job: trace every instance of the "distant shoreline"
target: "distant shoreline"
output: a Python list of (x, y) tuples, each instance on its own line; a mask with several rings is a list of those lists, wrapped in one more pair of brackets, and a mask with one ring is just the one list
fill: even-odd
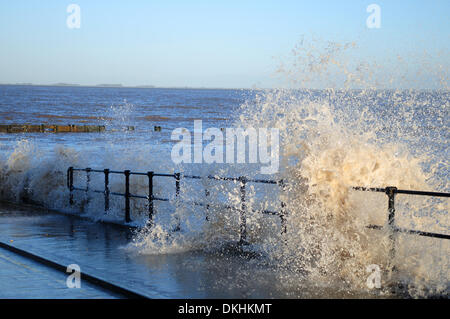
[(97, 88), (122, 88), (126, 89), (130, 88), (149, 89), (193, 89), (216, 90), (249, 90), (253, 88), (236, 88), (204, 87), (187, 87), (189, 86), (181, 87), (162, 87), (150, 85), (127, 86), (120, 84), (107, 84), (89, 85), (85, 85), (73, 83), (66, 83), (44, 84), (22, 83), (0, 83), (0, 86), (22, 86), (45, 87), (74, 87)]
[[(149, 85), (135, 86), (127, 86), (120, 84), (109, 84), (87, 85), (75, 84), (67, 83), (45, 84), (19, 83), (0, 83), (0, 86), (19, 86), (42, 87), (65, 87), (88, 88), (103, 88), (126, 89), (162, 89), (185, 90), (251, 90), (255, 91), (268, 90), (278, 90), (282, 89), (287, 90), (296, 90), (319, 91), (325, 91), (330, 89), (324, 88), (238, 88), (204, 87), (162, 87)], [(421, 89), (413, 88), (379, 88), (374, 91), (397, 91), (395, 90), (404, 91), (431, 92), (431, 91), (438, 92), (449, 92), (448, 90), (441, 88), (419, 88)], [(348, 89), (338, 88), (331, 88), (338, 92), (346, 91)], [(364, 90), (360, 88), (353, 88), (349, 91), (360, 91)], [(372, 89), (365, 89), (370, 90)]]

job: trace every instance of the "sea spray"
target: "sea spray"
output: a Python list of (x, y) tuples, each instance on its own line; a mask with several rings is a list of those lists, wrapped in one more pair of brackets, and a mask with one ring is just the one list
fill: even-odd
[[(279, 127), (282, 140), (282, 176), (290, 182), (284, 195), (289, 213), (287, 244), (281, 247), (270, 242), (265, 246), (268, 256), (275, 258), (280, 265), (306, 271), (309, 278), (319, 282), (337, 281), (355, 288), (363, 288), (367, 277), (366, 266), (376, 264), (385, 270), (384, 286), (402, 280), (408, 287), (408, 292), (413, 295), (443, 293), (448, 289), (450, 275), (448, 271), (450, 246), (447, 241), (419, 238), (409, 235), (397, 235), (397, 254), (394, 261), (389, 260), (389, 233), (370, 230), (365, 227), (370, 224), (387, 225), (387, 200), (385, 195), (354, 192), (352, 186), (380, 187), (393, 186), (404, 189), (448, 191), (448, 175), (439, 173), (439, 168), (446, 170), (438, 156), (440, 143), (446, 136), (436, 128), (448, 118), (446, 92), (406, 90), (378, 90), (372, 78), (365, 72), (364, 77), (360, 76), (362, 68), (358, 64), (353, 71), (351, 62), (339, 58), (341, 51), (354, 46), (330, 44), (325, 51), (295, 52), (297, 64), (286, 74), (300, 80), (294, 83), (309, 83), (312, 77), (316, 80), (324, 75), (331, 77), (336, 70), (344, 76), (343, 89), (314, 90), (296, 89), (267, 90), (242, 106), (241, 116), (236, 125)], [(397, 207), (400, 223), (407, 228), (448, 233), (448, 201), (425, 198), (412, 198), (398, 195)], [(390, 262), (397, 264), (395, 273), (388, 273)], [(441, 93), (444, 98), (436, 103)], [(424, 135), (416, 135), (418, 130)], [(425, 111), (432, 108), (434, 112)]]
[[(348, 290), (367, 289), (367, 266), (378, 265), (383, 271), (383, 291), (389, 291), (388, 287), (398, 287), (399, 282), (408, 287), (401, 292), (414, 296), (445, 294), (449, 286), (449, 266), (450, 246), (447, 241), (400, 234), (396, 234), (397, 242), (395, 260), (390, 260), (389, 252), (391, 243), (388, 231), (368, 229), (367, 224), (387, 226), (387, 198), (385, 194), (364, 193), (353, 190), (352, 186), (379, 187), (394, 186), (404, 189), (448, 191), (448, 173), (445, 159), (446, 135), (439, 127), (448, 124), (448, 91), (399, 90), (379, 89), (386, 86), (386, 80), (379, 77), (381, 67), (349, 59), (344, 52), (355, 47), (354, 43), (342, 45), (331, 42), (324, 51), (294, 51), (296, 64), (286, 73), (295, 85), (305, 87), (321, 78), (326, 78), (333, 88), (325, 90), (293, 89), (261, 90), (241, 107), (241, 112), (235, 123), (236, 127), (277, 127), (281, 135), (281, 172), (270, 178), (287, 180), (285, 191), (267, 190), (262, 196), (254, 191), (246, 203), (249, 208), (266, 208), (276, 201), (284, 201), (289, 214), (286, 234), (280, 235), (279, 221), (249, 211), (247, 215), (249, 246), (245, 249), (261, 252), (278, 268), (297, 272), (299, 277), (321, 286), (335, 285)], [(239, 221), (229, 210), (218, 209), (210, 212), (210, 222), (204, 224), (197, 236), (187, 238), (167, 230), (164, 237), (173, 239), (161, 243), (154, 251), (155, 240), (160, 234), (140, 237), (136, 244), (143, 253), (169, 253), (173, 244), (177, 247), (200, 247), (190, 242), (202, 243), (203, 248), (238, 239)], [(401, 227), (446, 233), (448, 228), (448, 200), (397, 195), (397, 222)], [(216, 185), (217, 193), (226, 193), (225, 202), (237, 208), (240, 203), (238, 188), (230, 189)], [(219, 176), (238, 176), (241, 172), (240, 167), (232, 166), (216, 170)], [(193, 193), (197, 188), (191, 186), (186, 193)], [(394, 75), (387, 82), (392, 83), (398, 76)], [(247, 175), (256, 176), (252, 170), (247, 170)], [(189, 219), (185, 206), (183, 217)], [(335, 88), (340, 80), (342, 88)], [(396, 269), (391, 273), (393, 263)]]
[[(127, 249), (142, 254), (162, 254), (196, 250), (222, 254), (244, 252), (257, 257), (246, 262), (269, 265), (279, 277), (278, 285), (287, 285), (301, 289), (305, 285), (322, 289), (331, 288), (346, 292), (367, 290), (367, 266), (374, 264), (382, 269), (382, 291), (401, 282), (408, 287), (400, 292), (416, 296), (443, 295), (449, 291), (449, 241), (397, 234), (395, 272), (389, 273), (389, 232), (365, 228), (368, 224), (387, 225), (387, 198), (385, 194), (353, 191), (351, 186), (391, 187), (421, 190), (448, 191), (448, 92), (445, 85), (441, 90), (385, 90), (371, 74), (379, 73), (379, 67), (348, 58), (347, 52), (356, 46), (332, 44), (324, 52), (297, 50), (295, 54), (310, 53), (313, 58), (305, 64), (303, 58), (296, 59), (299, 66), (309, 65), (306, 69), (292, 67), (286, 79), (298, 79), (290, 89), (258, 90), (242, 105), (234, 123), (236, 127), (277, 127), (280, 131), (280, 170), (278, 174), (260, 176), (258, 167), (234, 164), (173, 165), (168, 159), (167, 145), (157, 145), (147, 130), (143, 132), (108, 132), (98, 136), (98, 141), (88, 144), (44, 146), (33, 138), (19, 139), (12, 150), (3, 154), (0, 173), (2, 199), (31, 202), (101, 220), (124, 221), (124, 202), (122, 197), (111, 198), (110, 211), (104, 212), (103, 197), (76, 192), (74, 206), (68, 204), (69, 193), (66, 183), (66, 171), (69, 166), (172, 173), (179, 172), (207, 176), (243, 176), (286, 181), (285, 186), (248, 184), (246, 191), (248, 245), (238, 248), (240, 219), (238, 211), (222, 206), (241, 207), (239, 183), (203, 179), (194, 181), (182, 179), (180, 196), (175, 196), (173, 178), (154, 178), (154, 196), (168, 198), (170, 202), (156, 202), (153, 223), (148, 223), (148, 200), (132, 200), (132, 223), (143, 226)], [(448, 200), (398, 195), (396, 202), (396, 223), (402, 227), (448, 234)], [(112, 128), (133, 124), (134, 113), (132, 104), (127, 102), (107, 116), (117, 120), (108, 124)], [(286, 202), (287, 232), (282, 235), (280, 218), (259, 213), (263, 209), (281, 211), (281, 201)], [(130, 193), (146, 195), (148, 187), (146, 176), (132, 176)], [(325, 90), (303, 88), (319, 77), (331, 79)], [(112, 176), (110, 183), (111, 191), (123, 192), (124, 176)], [(91, 189), (103, 189), (103, 175), (92, 175)], [(85, 187), (86, 173), (78, 172), (75, 177), (77, 186)], [(137, 143), (136, 134), (148, 134), (147, 144)], [(193, 201), (208, 203), (210, 207), (194, 205)], [(252, 272), (253, 267), (246, 267), (247, 275)], [(339, 87), (340, 78), (344, 84)]]

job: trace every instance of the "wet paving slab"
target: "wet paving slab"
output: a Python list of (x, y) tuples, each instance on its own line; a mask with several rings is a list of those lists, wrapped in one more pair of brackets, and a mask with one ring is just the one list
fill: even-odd
[(0, 249), (0, 298), (3, 299), (67, 299), (100, 299), (120, 298), (121, 296), (102, 289), (98, 287), (85, 282), (81, 284), (79, 288), (69, 288), (66, 282), (68, 276), (59, 271), (53, 269), (4, 249)]
[[(1, 241), (64, 265), (75, 264), (80, 265), (81, 271), (150, 298), (284, 298), (323, 297), (323, 292), (312, 292), (300, 284), (289, 282), (289, 278), (281, 276), (269, 267), (259, 265), (258, 260), (234, 254), (210, 253), (199, 251), (172, 254), (146, 255), (131, 253), (124, 248), (132, 239), (132, 230), (114, 225), (107, 225), (62, 214), (33, 208), (6, 204), (1, 204), (0, 209), (0, 241)], [(60, 289), (47, 284), (39, 297), (54, 296)], [(356, 297), (339, 291), (333, 292), (325, 297)], [(30, 291), (44, 279), (39, 277), (30, 283)], [(14, 295), (15, 288), (9, 283), (4, 290), (9, 294)], [(86, 294), (85, 298), (104, 298), (92, 292), (92, 297)], [(61, 273), (62, 277), (57, 279), (65, 281), (66, 275)], [(27, 288), (25, 282), (21, 287), (22, 292)], [(11, 273), (14, 273), (14, 267), (10, 266)], [(75, 294), (73, 298), (84, 298)], [(6, 270), (2, 276), (8, 276)]]

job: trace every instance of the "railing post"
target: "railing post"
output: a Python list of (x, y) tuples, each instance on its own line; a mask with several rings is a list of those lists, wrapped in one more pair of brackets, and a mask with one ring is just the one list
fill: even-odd
[(153, 206), (153, 177), (154, 173), (153, 171), (149, 171), (148, 173), (147, 171), (148, 181), (148, 192), (149, 192), (148, 196), (149, 212), (149, 216), (148, 223), (151, 225), (153, 222), (154, 207)]
[(73, 182), (73, 167), (69, 167), (68, 172), (68, 187), (70, 192), (69, 199), (69, 204), (72, 205), (74, 204), (73, 197), (73, 187), (74, 189)]
[(285, 235), (287, 232), (287, 227), (286, 212), (286, 208), (285, 210), (286, 204), (283, 202), (281, 202), (281, 210), (280, 214), (281, 226), (281, 235)]
[(125, 222), (129, 222), (131, 221), (130, 214), (130, 188), (129, 190), (130, 185), (129, 180), (130, 174), (130, 170), (126, 170), (124, 171), (125, 179)]
[(386, 187), (385, 190), (388, 197), (388, 225), (390, 234), (389, 235), (390, 245), (391, 245), (389, 253), (389, 265), (391, 269), (394, 269), (394, 264), (393, 266), (395, 255), (396, 238), (395, 233), (395, 196), (397, 189), (396, 187)]
[(176, 185), (176, 196), (178, 199), (178, 197), (180, 193), (180, 173), (176, 173), (174, 174)]
[(180, 219), (177, 214), (178, 206), (178, 198), (180, 194), (180, 173), (175, 173), (174, 175), (175, 179), (176, 191), (175, 193), (176, 197), (176, 201), (175, 205), (176, 205), (175, 217), (176, 221), (176, 225), (173, 231), (179, 231), (180, 229)]
[(205, 194), (206, 202), (207, 202), (205, 206), (206, 208), (206, 215), (205, 217), (206, 221), (209, 221), (209, 210), (210, 206), (208, 202), (208, 198), (210, 195), (210, 193), (208, 189), (205, 189)]
[(240, 214), (240, 237), (239, 244), (245, 244), (246, 242), (246, 197), (246, 184), (247, 180), (245, 176), (241, 176), (240, 178), (239, 176), (240, 186), (241, 205)]
[(86, 168), (86, 188), (85, 192), (86, 200), (86, 206), (88, 206), (90, 201), (89, 198), (89, 189), (91, 178), (91, 174), (90, 176), (91, 170), (91, 168)]
[(104, 191), (104, 209), (106, 213), (109, 209), (109, 198), (110, 194), (109, 183), (109, 169), (104, 169)]
[[(281, 210), (280, 214), (281, 224), (281, 233), (282, 235), (286, 234), (287, 230), (287, 222), (286, 218), (287, 214), (286, 207), (286, 203), (282, 201), (281, 202)], [(285, 191), (286, 187), (286, 185), (282, 179), (279, 183), (280, 186), (282, 191)]]

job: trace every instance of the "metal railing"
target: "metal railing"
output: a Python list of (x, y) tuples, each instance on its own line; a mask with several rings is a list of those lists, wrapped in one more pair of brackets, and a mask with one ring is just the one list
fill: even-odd
[[(445, 197), (450, 197), (450, 193), (422, 191), (408, 190), (398, 189), (397, 187), (389, 186), (390, 187), (381, 188), (353, 187), (353, 189), (358, 191), (377, 192), (385, 193), (388, 197), (388, 217), (387, 226), (389, 231), (390, 249), (389, 255), (391, 263), (395, 257), (396, 238), (395, 233), (404, 233), (421, 236), (444, 239), (450, 239), (450, 235), (428, 232), (397, 227), (395, 224), (395, 195), (398, 194), (417, 195), (422, 196)], [(368, 228), (381, 230), (385, 227), (378, 225), (367, 225)]]
[[(285, 186), (283, 180), (278, 181), (259, 179), (250, 179), (244, 176), (236, 177), (223, 177), (210, 175), (205, 177), (179, 173), (168, 174), (164, 173), (156, 173), (152, 171), (146, 172), (134, 172), (129, 170), (119, 171), (115, 171), (107, 169), (101, 170), (86, 168), (77, 168), (69, 167), (67, 171), (67, 186), (70, 191), (70, 196), (69, 201), (70, 205), (74, 205), (74, 191), (77, 191), (100, 193), (104, 195), (104, 208), (105, 212), (109, 210), (110, 195), (125, 197), (125, 223), (131, 222), (130, 201), (131, 198), (138, 198), (148, 200), (148, 223), (152, 223), (155, 211), (154, 206), (154, 201), (159, 201), (170, 202), (169, 198), (158, 197), (154, 195), (153, 180), (156, 177), (175, 178), (175, 196), (179, 202), (181, 178), (190, 179), (202, 179), (206, 178), (212, 180), (239, 182), (240, 202), (240, 207), (236, 207), (228, 205), (217, 205), (209, 203), (193, 201), (182, 201), (198, 206), (205, 207), (207, 212), (206, 217), (207, 221), (209, 217), (208, 210), (213, 206), (218, 206), (221, 208), (234, 210), (239, 212), (240, 223), (239, 228), (240, 243), (245, 243), (247, 234), (247, 222), (246, 213), (248, 210), (246, 202), (246, 184), (251, 183), (271, 184), (278, 185), (284, 190)], [(148, 195), (139, 195), (130, 193), (130, 175), (148, 176)], [(125, 176), (125, 193), (120, 193), (110, 191), (109, 182), (109, 178), (111, 174), (120, 174)], [(279, 216), (281, 225), (282, 233), (286, 233), (286, 204), (281, 201), (281, 211), (261, 210), (250, 209), (251, 212)], [(91, 173), (104, 173), (104, 190), (90, 189), (91, 178)], [(86, 187), (84, 188), (74, 186), (74, 171), (79, 171), (86, 172)], [(210, 191), (205, 188), (205, 197), (210, 196)]]
[[(133, 172), (129, 170), (119, 171), (115, 171), (107, 169), (99, 170), (88, 168), (77, 168), (69, 167), (67, 173), (67, 185), (70, 191), (69, 203), (73, 205), (73, 195), (74, 191), (79, 191), (100, 193), (104, 195), (104, 206), (105, 212), (109, 210), (110, 195), (121, 196), (125, 198), (125, 222), (129, 223), (131, 221), (130, 208), (130, 199), (135, 198), (146, 199), (148, 202), (148, 217), (149, 223), (152, 223), (154, 214), (154, 201), (162, 201), (169, 202), (170, 198), (165, 198), (154, 196), (153, 183), (154, 177), (175, 178), (175, 196), (179, 201), (180, 189), (180, 182), (182, 178), (191, 179), (209, 179), (214, 180), (238, 182), (240, 185), (240, 207), (236, 207), (227, 205), (217, 205), (209, 203), (193, 201), (182, 201), (195, 205), (205, 207), (207, 212), (214, 205), (223, 208), (239, 211), (240, 225), (240, 243), (246, 242), (247, 228), (246, 213), (248, 210), (246, 203), (246, 185), (249, 183), (255, 183), (272, 184), (280, 186), (281, 190), (285, 189), (286, 184), (284, 180), (276, 180), (250, 179), (244, 176), (236, 177), (222, 177), (209, 175), (205, 177), (178, 173), (169, 174), (150, 172)], [(450, 239), (450, 235), (400, 228), (395, 225), (395, 194), (401, 194), (442, 197), (450, 197), (450, 193), (407, 190), (397, 189), (396, 187), (376, 188), (361, 187), (357, 186), (351, 188), (358, 191), (378, 192), (385, 193), (388, 197), (388, 229), (390, 233), (389, 237), (391, 242), (390, 255), (393, 259), (395, 255), (395, 246), (396, 242), (395, 233), (405, 233), (409, 234), (442, 239)], [(130, 175), (148, 176), (148, 195), (138, 195), (130, 193)], [(267, 210), (258, 210), (250, 209), (251, 212), (260, 213), (271, 215), (276, 215), (280, 217), (282, 235), (287, 232), (287, 215), (286, 204), (282, 200), (280, 203), (281, 208), (280, 212)], [(111, 192), (109, 186), (109, 178), (110, 174), (120, 174), (125, 176), (125, 193)], [(104, 173), (104, 189), (100, 190), (90, 189), (91, 173)], [(86, 188), (74, 187), (74, 171), (79, 171), (86, 172)], [(382, 230), (385, 226), (375, 225), (368, 225), (367, 228)], [(209, 190), (205, 188), (205, 197), (211, 196)], [(208, 221), (208, 212), (205, 217)]]

